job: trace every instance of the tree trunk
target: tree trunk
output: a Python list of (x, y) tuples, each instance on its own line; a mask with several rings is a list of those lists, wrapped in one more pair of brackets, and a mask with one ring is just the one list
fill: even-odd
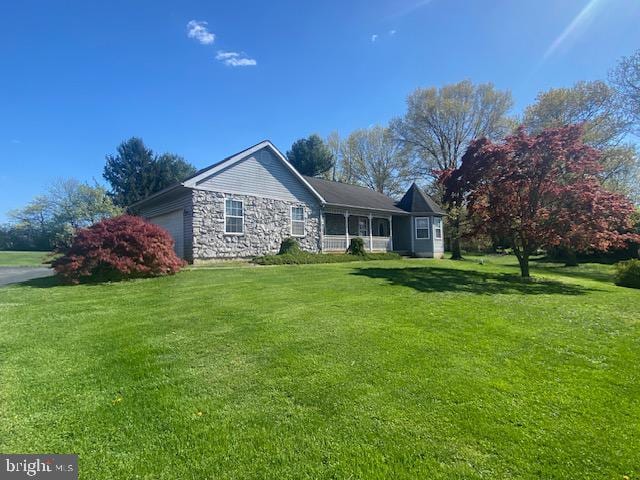
[(521, 272), (521, 278), (530, 278), (529, 265), (529, 260), (530, 252), (524, 247), (521, 251), (516, 245), (515, 241), (512, 241), (512, 246), (514, 253), (518, 260)]
[(563, 254), (565, 262), (565, 266), (567, 267), (578, 266), (578, 262), (576, 252), (571, 248), (565, 248), (567, 249), (563, 249)]
[(461, 250), (460, 243), (460, 239), (458, 235), (456, 234), (452, 239), (452, 248), (451, 259), (454, 260), (462, 260)]
[(451, 251), (452, 249), (451, 258), (453, 260), (462, 260), (461, 248), (460, 243), (460, 214), (457, 212), (452, 222), (453, 227), (452, 232), (452, 238)]
[(528, 278), (530, 277), (529, 266), (529, 259), (528, 255), (523, 255), (518, 258), (518, 259), (521, 272), (521, 277), (524, 278)]

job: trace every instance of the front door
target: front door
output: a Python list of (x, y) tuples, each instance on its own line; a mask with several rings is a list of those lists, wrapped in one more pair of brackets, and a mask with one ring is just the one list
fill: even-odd
[(364, 237), (368, 236), (367, 221), (367, 219), (365, 218), (360, 217), (358, 221), (358, 234), (360, 237)]

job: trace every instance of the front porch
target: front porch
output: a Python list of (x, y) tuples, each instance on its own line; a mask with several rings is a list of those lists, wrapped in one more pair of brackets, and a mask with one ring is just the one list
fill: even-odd
[(322, 252), (338, 252), (342, 253), (346, 251), (352, 238), (361, 237), (367, 252), (382, 252), (393, 251), (393, 223), (392, 216), (373, 212), (343, 210), (345, 211), (330, 210), (322, 213)]
[[(357, 235), (353, 236), (343, 235), (324, 235), (322, 252), (337, 252), (344, 253), (347, 249), (350, 242), (351, 238), (360, 237)], [(371, 238), (367, 236), (368, 237), (361, 237), (364, 242), (365, 250), (371, 252), (385, 252), (393, 250), (392, 246), (391, 237), (378, 237), (372, 236)]]

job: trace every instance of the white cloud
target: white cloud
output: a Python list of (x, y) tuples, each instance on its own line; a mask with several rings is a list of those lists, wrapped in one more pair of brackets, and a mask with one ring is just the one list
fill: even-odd
[(239, 53), (235, 52), (229, 52), (221, 51), (222, 50), (218, 51), (216, 57), (214, 57), (218, 60), (223, 60), (239, 56)]
[(374, 34), (372, 35), (371, 36), (371, 42), (374, 43), (376, 42), (378, 38), (378, 34)]
[(236, 52), (230, 51), (224, 51), (220, 50), (217, 53), (215, 58), (223, 63), (228, 66), (236, 67), (247, 66), (253, 66), (257, 65), (257, 61), (255, 59), (249, 58), (243, 53)]
[(215, 34), (209, 32), (207, 27), (208, 23), (205, 21), (200, 21), (192, 20), (188, 22), (187, 27), (188, 37), (195, 39), (199, 42), (204, 45), (209, 45), (214, 43), (215, 39)]
[(225, 61), (225, 65), (236, 67), (239, 66), (253, 66), (257, 65), (257, 61), (255, 59), (247, 58), (232, 58)]
[[(187, 25), (187, 34), (189, 38), (193, 38), (203, 45), (209, 45), (213, 44), (216, 38), (215, 34), (209, 31), (207, 27), (208, 23), (205, 21), (190, 20)], [(257, 66), (257, 62), (254, 58), (249, 58), (245, 53), (241, 52), (218, 50), (215, 59), (228, 66), (234, 67)]]
[(393, 29), (389, 31), (389, 35), (392, 36), (393, 36), (398, 32), (394, 29)]

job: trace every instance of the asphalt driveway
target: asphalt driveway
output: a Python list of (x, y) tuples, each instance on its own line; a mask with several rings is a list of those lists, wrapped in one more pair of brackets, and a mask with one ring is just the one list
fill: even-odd
[(37, 278), (45, 277), (53, 275), (53, 271), (51, 268), (43, 267), (0, 267), (0, 287), (14, 283), (18, 283)]

